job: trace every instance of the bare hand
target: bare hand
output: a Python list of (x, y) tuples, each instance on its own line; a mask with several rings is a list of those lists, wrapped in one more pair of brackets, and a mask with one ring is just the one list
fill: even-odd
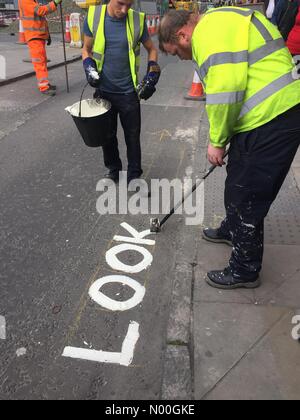
[(207, 156), (210, 163), (216, 166), (221, 166), (225, 165), (225, 163), (223, 159), (225, 152), (225, 147), (221, 148), (214, 147), (213, 145), (209, 144), (208, 149)]

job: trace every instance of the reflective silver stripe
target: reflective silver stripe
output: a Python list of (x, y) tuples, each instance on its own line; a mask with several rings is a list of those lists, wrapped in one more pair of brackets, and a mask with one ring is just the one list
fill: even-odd
[(249, 64), (250, 66), (267, 56), (286, 47), (284, 40), (281, 38), (275, 40), (269, 41), (266, 44), (261, 47), (250, 53), (249, 54)]
[(243, 106), (240, 114), (238, 119), (241, 119), (243, 116), (265, 100), (282, 89), (295, 81), (292, 71), (282, 76), (265, 87), (255, 94), (249, 99), (245, 102)]
[(139, 42), (140, 38), (140, 18), (139, 13), (134, 11), (133, 14), (134, 31), (133, 48), (135, 48)]
[(201, 66), (199, 70), (200, 74), (200, 78), (203, 79), (206, 77), (210, 67), (215, 65), (224, 64), (234, 64), (244, 62), (248, 63), (248, 52), (249, 51), (245, 50), (244, 51), (236, 52), (229, 52), (212, 54)]
[(241, 10), (239, 10), (231, 8), (224, 8), (226, 7), (222, 8), (210, 9), (208, 13), (207, 11), (208, 14), (212, 13), (221, 12), (227, 12), (236, 13), (244, 16), (248, 16), (253, 14), (255, 12), (249, 9)]
[(266, 42), (271, 41), (273, 38), (271, 34), (270, 34), (268, 30), (260, 20), (254, 15), (253, 15), (251, 21), (259, 32)]
[(47, 32), (47, 28), (46, 27), (40, 28), (24, 27), (24, 31), (43, 32)]
[(32, 58), (32, 63), (38, 63), (43, 62), (38, 58)]
[(197, 73), (204, 87), (204, 89), (206, 85), (200, 74), (200, 69), (197, 62), (193, 59), (192, 61), (194, 69)]
[(34, 10), (35, 15), (38, 11), (40, 6), (36, 6), (34, 9)]
[(101, 61), (102, 57), (102, 54), (101, 54), (94, 52), (93, 53), (93, 57), (97, 60)]
[(243, 101), (245, 91), (238, 91), (236, 92), (225, 92), (213, 94), (207, 94), (206, 99), (206, 103), (207, 105), (228, 104), (234, 104)]
[(23, 15), (22, 20), (27, 21), (45, 21), (45, 18), (43, 17), (38, 16), (30, 17), (24, 17)]
[(96, 6), (95, 11), (93, 23), (93, 36), (96, 37), (97, 31), (100, 23), (100, 19), (101, 15), (102, 6)]

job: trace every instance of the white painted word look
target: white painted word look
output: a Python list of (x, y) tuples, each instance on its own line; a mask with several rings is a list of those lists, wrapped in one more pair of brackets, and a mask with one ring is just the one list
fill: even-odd
[[(114, 236), (113, 241), (125, 243), (115, 246), (106, 252), (106, 263), (113, 269), (127, 273), (139, 273), (147, 269), (151, 264), (153, 260), (153, 256), (144, 246), (154, 246), (156, 241), (144, 238), (150, 234), (150, 230), (139, 232), (127, 223), (120, 224), (132, 236)], [(116, 274), (97, 279), (92, 285), (89, 290), (89, 295), (91, 299), (104, 308), (113, 311), (125, 311), (133, 308), (142, 302), (145, 294), (145, 287), (141, 285), (135, 280), (130, 277)], [(82, 359), (97, 362), (119, 364), (125, 366), (129, 366), (132, 362), (134, 355), (134, 350), (139, 337), (139, 325), (136, 321), (131, 321), (128, 327), (127, 333), (121, 347), (121, 352), (108, 352), (100, 350), (89, 349), (73, 347), (64, 347), (63, 356), (78, 359)], [(123, 302), (117, 301), (106, 296), (101, 290), (104, 285), (110, 283), (120, 283), (131, 287), (134, 291), (134, 295), (129, 299)], [(135, 265), (129, 265), (120, 261), (119, 254), (128, 251), (134, 251), (138, 253), (143, 257), (142, 261)]]

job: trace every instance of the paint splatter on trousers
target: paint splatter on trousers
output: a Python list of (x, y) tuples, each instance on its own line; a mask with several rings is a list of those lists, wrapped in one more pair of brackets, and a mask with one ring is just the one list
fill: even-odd
[(266, 124), (251, 131), (237, 134), (231, 140), (227, 169), (227, 177), (225, 187), (225, 202), (226, 216), (219, 230), (225, 235), (231, 234), (233, 245), (233, 250), (230, 260), (229, 265), (235, 277), (250, 280), (256, 278), (261, 269), (264, 249), (264, 220), (287, 175), (300, 142), (300, 104)]

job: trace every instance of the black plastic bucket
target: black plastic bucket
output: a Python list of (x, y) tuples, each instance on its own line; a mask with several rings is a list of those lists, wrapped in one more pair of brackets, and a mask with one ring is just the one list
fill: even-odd
[(109, 140), (111, 129), (111, 104), (109, 101), (99, 98), (82, 100), (84, 89), (81, 96), (80, 101), (66, 108), (66, 110), (72, 117), (81, 135), (85, 144), (89, 147), (100, 147), (105, 145)]

